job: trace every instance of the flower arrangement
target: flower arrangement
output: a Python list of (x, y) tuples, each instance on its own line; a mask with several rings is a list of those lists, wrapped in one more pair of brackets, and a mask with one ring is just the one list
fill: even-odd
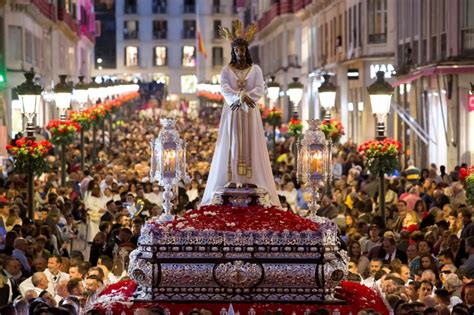
[(344, 128), (341, 122), (334, 119), (329, 119), (331, 120), (323, 120), (320, 127), (321, 131), (324, 133), (327, 140), (331, 139), (333, 143), (338, 143), (341, 137), (345, 134), (344, 129)]
[(265, 121), (270, 125), (276, 127), (276, 126), (280, 126), (282, 122), (282, 112), (279, 110), (275, 108), (272, 108), (271, 110), (265, 113), (264, 112), (265, 117)]
[(105, 119), (108, 114), (107, 110), (102, 104), (98, 104), (85, 110), (89, 113), (91, 123), (96, 126)]
[(467, 203), (472, 206), (474, 206), (474, 165), (471, 166), (467, 168), (461, 168), (460, 171), (460, 180), (464, 182), (466, 191)]
[(83, 111), (71, 111), (69, 115), (69, 120), (75, 122), (79, 124), (83, 130), (87, 130), (89, 128), (91, 121), (90, 112), (86, 110), (81, 110)]
[(25, 174), (32, 174), (41, 175), (47, 168), (47, 164), (44, 159), (49, 151), (52, 147), (52, 145), (48, 140), (40, 141), (34, 141), (24, 137), (17, 140), (14, 145), (8, 145), (6, 148), (8, 152), (14, 159), (14, 168), (17, 172)]
[(274, 207), (264, 208), (260, 206), (238, 207), (214, 205), (204, 206), (197, 210), (188, 211), (184, 216), (164, 225), (157, 226), (157, 228), (167, 230), (205, 230), (228, 231), (269, 231), (282, 232), (287, 230), (296, 232), (309, 231), (317, 231), (319, 227), (317, 223), (303, 218), (289, 211), (283, 211)]
[(402, 146), (400, 142), (387, 137), (386, 139), (382, 140), (371, 140), (364, 143), (359, 147), (359, 151), (365, 158), (365, 162), (367, 167), (372, 174), (378, 174), (382, 171), (385, 173), (391, 173), (397, 168), (398, 164), (398, 157), (401, 153)]
[(303, 126), (302, 122), (298, 119), (294, 117), (292, 117), (288, 125), (288, 135), (297, 137), (297, 138), (301, 136), (302, 134)]
[(51, 134), (51, 142), (56, 145), (63, 144), (69, 144), (73, 142), (74, 138), (74, 134), (81, 129), (81, 125), (76, 122), (68, 120), (63, 121), (59, 120), (51, 120), (46, 127)]
[(219, 104), (223, 104), (224, 100), (224, 98), (222, 94), (220, 93), (214, 93), (207, 91), (198, 91), (197, 94), (197, 96), (205, 99), (209, 102), (217, 103)]

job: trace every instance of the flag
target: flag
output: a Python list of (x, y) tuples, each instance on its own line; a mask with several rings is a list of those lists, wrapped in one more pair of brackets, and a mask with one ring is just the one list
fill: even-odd
[(200, 30), (198, 28), (198, 35), (197, 33), (198, 39), (198, 49), (200, 53), (205, 57), (203, 58), (207, 58), (207, 55), (206, 50), (204, 44), (203, 38)]

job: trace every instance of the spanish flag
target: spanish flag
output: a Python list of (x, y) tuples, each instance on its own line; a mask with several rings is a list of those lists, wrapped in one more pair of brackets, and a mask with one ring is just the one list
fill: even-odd
[(207, 58), (207, 55), (206, 50), (204, 44), (203, 38), (200, 30), (198, 29), (197, 37), (198, 41), (198, 49), (200, 53), (205, 57), (203, 58)]

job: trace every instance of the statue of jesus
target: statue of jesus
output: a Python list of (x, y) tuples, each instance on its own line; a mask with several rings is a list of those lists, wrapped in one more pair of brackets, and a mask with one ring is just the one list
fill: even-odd
[(233, 21), (233, 33), (226, 28), (221, 28), (221, 35), (231, 42), (231, 62), (221, 70), (221, 92), (225, 100), (221, 117), (217, 142), (204, 195), (201, 204), (205, 205), (211, 203), (213, 193), (218, 189), (227, 185), (244, 186), (255, 185), (264, 189), (269, 193), (271, 205), (280, 206), (270, 163), (260, 112), (256, 104), (264, 92), (264, 81), (261, 68), (253, 63), (249, 51), (248, 46), (257, 28), (252, 24), (244, 34), (242, 23), (238, 20)]

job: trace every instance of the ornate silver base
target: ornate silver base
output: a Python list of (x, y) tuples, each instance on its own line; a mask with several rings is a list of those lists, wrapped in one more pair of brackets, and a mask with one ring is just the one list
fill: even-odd
[(130, 256), (129, 275), (139, 284), (134, 296), (135, 300), (181, 302), (189, 301), (210, 302), (237, 301), (260, 302), (299, 302), (314, 303), (334, 300), (333, 295), (335, 287), (347, 272), (346, 266), (348, 259), (345, 251), (340, 250), (335, 224), (327, 219), (318, 218), (319, 231), (291, 232), (254, 231), (232, 232), (206, 230), (200, 231), (193, 230), (189, 231), (163, 230), (149, 223), (143, 228), (139, 241), (139, 246)]
[(244, 186), (240, 187), (236, 184), (231, 183), (225, 187), (220, 188), (215, 191), (212, 198), (212, 204), (217, 205), (247, 206), (270, 206), (269, 198), (269, 194), (265, 189), (258, 187)]

